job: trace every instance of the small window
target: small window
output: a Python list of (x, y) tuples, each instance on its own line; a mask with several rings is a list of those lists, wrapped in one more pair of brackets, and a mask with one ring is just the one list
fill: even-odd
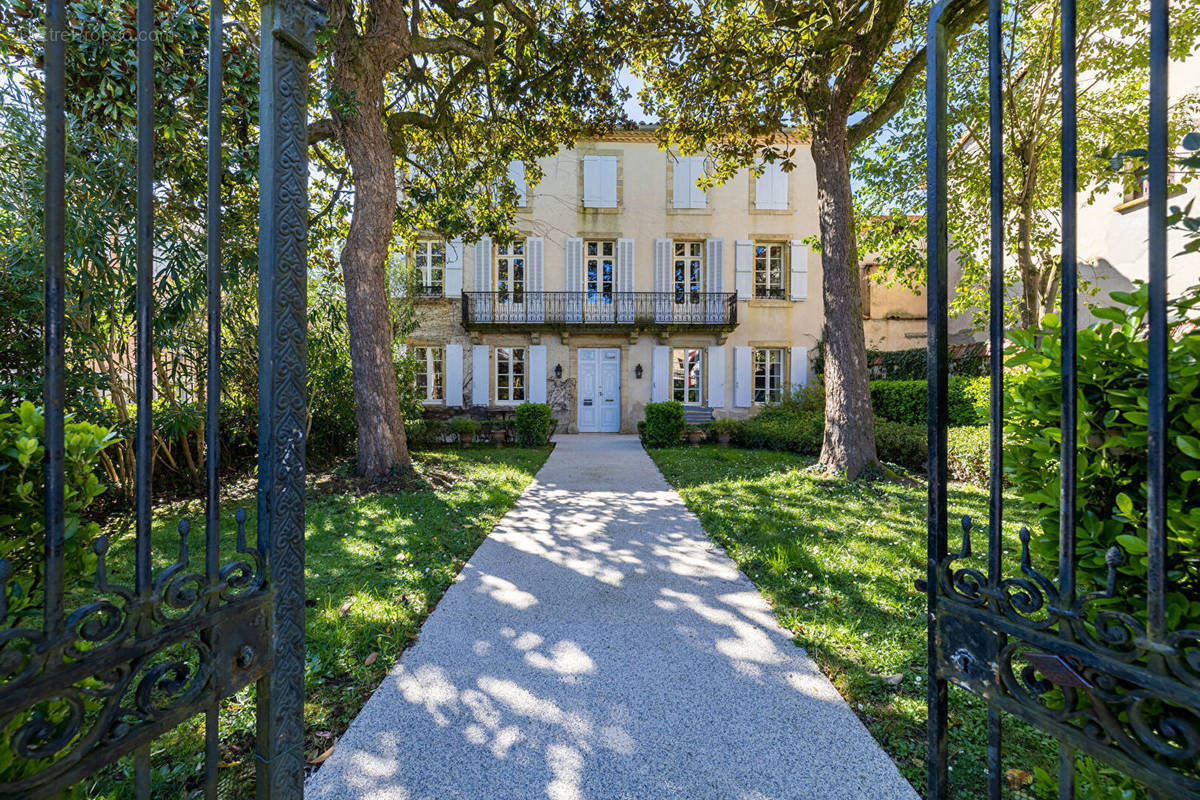
[(704, 209), (707, 205), (706, 192), (696, 184), (704, 176), (705, 168), (705, 156), (687, 156), (677, 159), (673, 166), (673, 195), (672, 206), (677, 209)]
[(520, 348), (497, 347), (495, 351), (496, 371), (496, 401), (501, 404), (520, 403), (526, 401), (526, 349)]
[(788, 174), (783, 171), (781, 161), (775, 161), (764, 164), (762, 172), (756, 179), (755, 186), (755, 208), (761, 210), (786, 210), (788, 206)]
[(524, 302), (525, 279), (525, 242), (513, 242), (496, 244), (496, 279), (497, 301), (503, 304), (511, 303), (520, 304)]
[(444, 350), (439, 347), (418, 346), (413, 348), (413, 355), (416, 362), (416, 385), (418, 397), (423, 403), (440, 403), (444, 401)]
[(512, 161), (508, 167), (508, 177), (513, 184), (516, 197), (516, 207), (524, 207), (527, 205), (527, 194), (526, 171), (525, 164), (520, 161)]
[(753, 402), (757, 404), (763, 404), (780, 402), (783, 398), (783, 350), (779, 348), (756, 348), (753, 352)]
[(754, 253), (754, 293), (756, 298), (784, 299), (784, 247), (782, 243), (756, 243)]
[(443, 295), (444, 283), (445, 258), (446, 254), (445, 242), (441, 240), (425, 240), (417, 242), (415, 250), (415, 264), (419, 285), (417, 295), (427, 297), (439, 297)]
[(588, 303), (595, 303), (611, 304), (613, 297), (616, 256), (616, 242), (611, 240), (605, 241), (589, 241), (584, 242), (585, 290)]
[(677, 305), (688, 302), (698, 303), (703, 289), (703, 275), (704, 243), (700, 241), (677, 241), (673, 243), (674, 250), (673, 269), (674, 301)]
[(590, 208), (617, 208), (617, 156), (584, 156), (583, 161), (583, 206)]
[(702, 405), (702, 350), (694, 348), (677, 348), (672, 350), (672, 383), (673, 399), (686, 405)]

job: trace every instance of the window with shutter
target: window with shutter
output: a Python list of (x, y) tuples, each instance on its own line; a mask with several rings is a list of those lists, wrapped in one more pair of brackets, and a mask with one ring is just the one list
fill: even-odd
[(697, 185), (704, 174), (705, 160), (704, 156), (687, 156), (678, 158), (673, 167), (673, 195), (672, 204), (674, 208), (685, 209), (704, 209), (707, 204), (705, 191)]
[(764, 164), (762, 173), (756, 178), (755, 191), (755, 207), (760, 210), (786, 210), (788, 206), (788, 175), (782, 171), (781, 161)]
[(583, 176), (584, 180), (583, 205), (589, 208), (617, 208), (617, 156), (583, 156)]
[(519, 161), (512, 161), (508, 167), (508, 175), (510, 180), (513, 184), (517, 199), (515, 204), (519, 207), (525, 207), (527, 203), (526, 169), (524, 163)]

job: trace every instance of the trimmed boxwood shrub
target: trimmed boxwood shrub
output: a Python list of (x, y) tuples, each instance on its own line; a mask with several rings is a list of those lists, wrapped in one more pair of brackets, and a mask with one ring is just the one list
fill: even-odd
[(769, 407), (755, 416), (742, 421), (732, 435), (732, 441), (742, 447), (784, 451), (813, 456), (818, 455), (822, 445), (824, 423), (823, 414), (811, 412), (797, 412), (785, 407)]
[(522, 445), (531, 446), (540, 446), (547, 443), (552, 422), (551, 410), (548, 404), (527, 402), (517, 407), (515, 414), (515, 427), (518, 440)]
[[(908, 425), (925, 426), (927, 417), (927, 381), (915, 381), (880, 380), (870, 383), (872, 407), (878, 418)], [(951, 377), (948, 387), (948, 402), (949, 426), (977, 425), (980, 421), (975, 399), (978, 395), (977, 379)], [(984, 421), (986, 421), (987, 395), (987, 384), (984, 378)]]
[(877, 455), (881, 461), (902, 466), (910, 470), (923, 472), (927, 469), (928, 453), (927, 427), (923, 425), (909, 425), (876, 418), (875, 423), (875, 436)]
[(676, 401), (668, 401), (648, 404), (645, 408), (645, 423), (642, 437), (646, 446), (653, 448), (674, 446), (679, 444), (687, 427), (682, 404)]

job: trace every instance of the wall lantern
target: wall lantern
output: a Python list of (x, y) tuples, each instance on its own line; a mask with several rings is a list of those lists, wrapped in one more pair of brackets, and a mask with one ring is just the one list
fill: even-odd
[(643, 375), (643, 368), (640, 363), (635, 366), (635, 376), (637, 379), (641, 379)]
[(557, 379), (561, 379), (562, 375), (562, 369), (561, 364), (556, 364), (554, 371), (555, 377)]

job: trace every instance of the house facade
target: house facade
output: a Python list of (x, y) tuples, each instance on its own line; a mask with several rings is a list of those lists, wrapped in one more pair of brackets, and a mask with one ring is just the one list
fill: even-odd
[(695, 184), (705, 169), (705, 158), (680, 156), (661, 150), (652, 130), (635, 130), (585, 142), (542, 161), (543, 180), (527, 187), (519, 164), (511, 172), (520, 194), (516, 241), (450, 242), (433, 235), (421, 238), (410, 258), (422, 288), (416, 301), (417, 327), (405, 343), (418, 362), (418, 388), (428, 406), (498, 410), (528, 401), (549, 403), (562, 429), (574, 432), (634, 432), (648, 402), (675, 399), (713, 416), (742, 416), (805, 385), (823, 324), (821, 262), (803, 240), (818, 234), (814, 168), (806, 144), (794, 142), (796, 168), (786, 173), (774, 165), (758, 177), (745, 170), (727, 183), (704, 192)]

